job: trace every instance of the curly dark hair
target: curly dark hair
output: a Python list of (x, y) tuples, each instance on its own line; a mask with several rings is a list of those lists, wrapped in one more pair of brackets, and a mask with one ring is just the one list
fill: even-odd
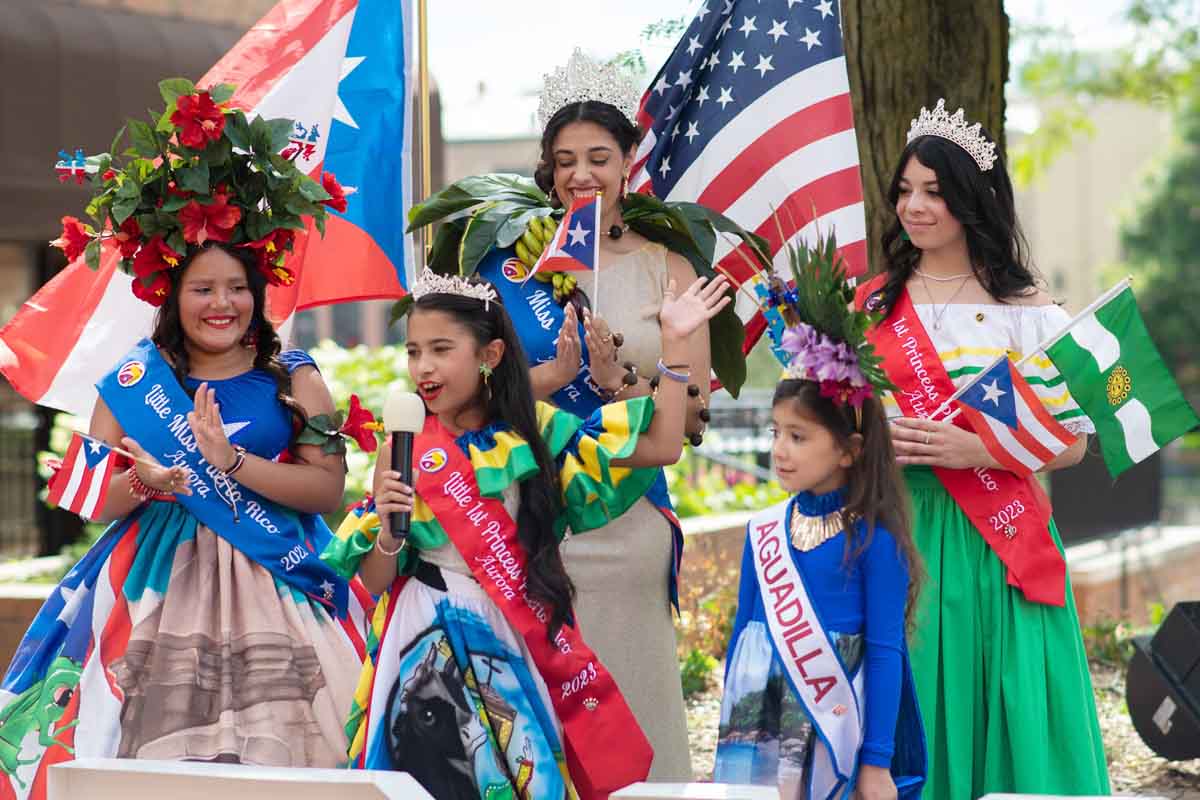
[[(982, 172), (973, 158), (960, 146), (942, 137), (927, 135), (913, 139), (902, 152), (887, 193), (888, 200), (893, 210), (898, 202), (903, 172), (913, 158), (936, 174), (939, 188), (949, 211), (965, 230), (971, 267), (980, 283), (993, 299), (1001, 301), (1024, 294), (1038, 285), (1038, 279), (1030, 262), (1029, 246), (1021, 230), (1015, 211), (1013, 187), (1003, 157), (998, 153), (992, 169)], [(886, 281), (871, 297), (875, 308), (887, 317), (919, 262), (921, 251), (906, 238), (899, 218), (895, 216), (881, 239), (886, 261)], [(994, 141), (985, 130), (982, 134)]]
[(167, 272), (170, 285), (167, 297), (156, 313), (152, 342), (166, 354), (180, 385), (192, 396), (195, 391), (188, 388), (186, 381), (190, 371), (190, 359), (186, 345), (186, 335), (181, 324), (179, 297), (184, 275), (197, 256), (212, 249), (218, 249), (235, 259), (245, 270), (254, 305), (248, 333), (255, 342), (254, 368), (264, 371), (274, 378), (276, 386), (276, 399), (288, 409), (293, 419), (293, 435), (288, 449), (294, 451), (295, 440), (307, 422), (307, 414), (291, 394), (292, 383), (290, 374), (278, 357), (282, 347), (278, 334), (265, 313), (267, 280), (258, 268), (255, 254), (250, 249), (210, 241), (199, 247), (191, 247), (178, 267)]
[(598, 101), (582, 101), (568, 104), (557, 111), (548, 121), (542, 134), (540, 148), (541, 154), (533, 176), (538, 188), (550, 196), (552, 205), (559, 206), (560, 202), (553, 192), (555, 164), (553, 154), (553, 146), (560, 131), (569, 124), (581, 121), (595, 123), (611, 134), (617, 142), (622, 154), (629, 153), (642, 138), (642, 132), (638, 125), (630, 120), (613, 105)]

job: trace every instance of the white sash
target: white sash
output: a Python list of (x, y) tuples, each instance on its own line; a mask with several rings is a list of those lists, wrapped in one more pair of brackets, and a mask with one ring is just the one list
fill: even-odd
[(748, 522), (748, 544), (752, 548), (759, 591), (763, 600), (772, 645), (793, 690), (812, 722), (818, 738), (813, 756), (813, 767), (808, 780), (810, 799), (821, 800), (831, 798), (854, 778), (863, 737), (863, 724), (859, 698), (862, 694), (862, 670), (851, 680), (807, 593), (802, 574), (794, 562), (786, 530), (787, 514), (791, 501), (785, 501), (758, 514)]

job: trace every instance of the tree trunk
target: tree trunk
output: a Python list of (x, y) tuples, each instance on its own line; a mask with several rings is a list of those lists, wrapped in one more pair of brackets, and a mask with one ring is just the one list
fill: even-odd
[(870, 265), (873, 273), (884, 269), (880, 239), (895, 213), (885, 197), (911, 122), (922, 106), (932, 108), (941, 97), (951, 112), (962, 106), (969, 123), (980, 122), (995, 139), (998, 152), (1004, 152), (1004, 87), (1008, 77), (1009, 22), (1001, 0), (842, 0), (844, 39), (865, 196)]

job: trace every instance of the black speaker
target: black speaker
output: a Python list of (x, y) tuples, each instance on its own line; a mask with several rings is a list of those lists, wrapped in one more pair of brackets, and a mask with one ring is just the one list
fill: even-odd
[(1126, 680), (1126, 700), (1133, 724), (1142, 740), (1157, 754), (1169, 760), (1200, 759), (1200, 601), (1179, 603), (1173, 608), (1153, 637), (1143, 636), (1134, 638), (1134, 654), (1129, 665)]

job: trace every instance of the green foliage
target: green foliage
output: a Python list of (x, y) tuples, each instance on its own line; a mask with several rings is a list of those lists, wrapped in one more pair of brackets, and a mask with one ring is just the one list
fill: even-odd
[(1132, 633), (1128, 625), (1123, 622), (1111, 619), (1103, 619), (1092, 625), (1083, 626), (1082, 633), (1085, 649), (1089, 660), (1098, 661), (1125, 668), (1133, 654)]
[(714, 672), (718, 665), (717, 659), (697, 649), (693, 649), (680, 664), (681, 682), (685, 700), (706, 691), (710, 686)]
[(1196, 279), (1196, 255), (1200, 250), (1200, 227), (1196, 223), (1200, 200), (1200, 94), (1178, 114), (1177, 128), (1180, 139), (1157, 174), (1149, 181), (1147, 189), (1132, 218), (1122, 227), (1121, 238), (1125, 264), (1134, 275), (1138, 304), (1151, 335), (1185, 392), (1193, 396), (1200, 392), (1200, 316), (1195, 312), (1200, 306), (1200, 283)]
[(786, 498), (787, 494), (776, 481), (762, 482), (745, 473), (739, 473), (736, 469), (718, 465), (701, 466), (701, 459), (686, 448), (680, 461), (666, 468), (669, 489), (679, 517), (684, 518), (765, 508)]
[[(389, 391), (396, 386), (413, 388), (407, 369), (407, 355), (404, 347), (391, 345), (371, 349), (363, 345), (345, 349), (326, 339), (309, 351), (318, 364), (337, 408), (348, 408), (351, 394), (357, 394), (363, 407), (370, 410), (379, 418)], [(348, 471), (346, 477), (345, 506), (358, 501), (369, 490), (374, 456), (363, 452), (357, 447), (349, 447), (346, 454)], [(340, 522), (341, 514), (336, 512), (329, 521), (332, 528)]]

